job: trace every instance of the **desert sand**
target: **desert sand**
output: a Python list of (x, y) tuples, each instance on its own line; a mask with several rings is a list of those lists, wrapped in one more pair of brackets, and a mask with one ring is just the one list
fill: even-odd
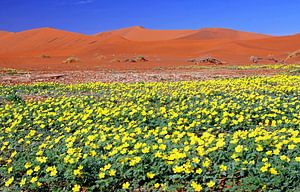
[[(137, 26), (128, 28), (90, 35), (76, 33), (50, 28), (42, 28), (29, 30), (15, 33), (3, 31), (0, 31), (0, 68), (12, 68), (26, 70), (60, 71), (71, 70), (151, 70), (159, 67), (166, 68), (191, 65), (187, 60), (196, 57), (204, 57), (208, 56), (215, 57), (225, 62), (225, 65), (245, 65), (250, 63), (249, 57), (254, 56), (266, 58), (271, 55), (279, 59), (283, 59), (290, 53), (300, 48), (300, 34), (285, 36), (274, 36), (233, 30), (220, 28), (207, 28), (196, 30), (152, 30)], [(135, 57), (141, 54), (150, 61), (147, 62), (124, 62), (126, 59)], [(78, 58), (78, 61), (70, 63), (64, 63), (62, 62), (71, 56)], [(263, 64), (271, 61), (263, 60)]]

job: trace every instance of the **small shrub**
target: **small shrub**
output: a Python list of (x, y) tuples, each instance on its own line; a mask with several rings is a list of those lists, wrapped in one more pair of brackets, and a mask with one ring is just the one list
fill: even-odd
[(39, 57), (43, 59), (47, 59), (52, 58), (48, 55), (43, 54)]
[(251, 56), (249, 60), (253, 63), (257, 63), (263, 59), (262, 57), (252, 56)]
[(63, 63), (68, 64), (72, 63), (79, 62), (79, 58), (72, 56), (68, 57), (65, 61), (64, 59)]
[(300, 49), (298, 50), (297, 50), (289, 54), (284, 60), (284, 62), (286, 62), (290, 59), (297, 57), (299, 57), (300, 55)]
[(14, 93), (7, 95), (5, 99), (9, 102), (18, 103), (25, 103), (25, 102), (22, 98), (22, 97)]
[(125, 59), (125, 62), (147, 62), (148, 60), (143, 56), (142, 55), (132, 58)]
[(225, 62), (213, 57), (209, 57), (211, 56), (207, 57), (202, 57), (189, 59), (188, 62), (201, 63), (205, 63), (220, 64), (225, 64)]

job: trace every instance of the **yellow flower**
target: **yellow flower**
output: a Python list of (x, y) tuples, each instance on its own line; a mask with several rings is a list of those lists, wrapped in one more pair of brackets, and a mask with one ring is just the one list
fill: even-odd
[(57, 174), (57, 169), (55, 168), (50, 172), (50, 176), (56, 176)]
[(142, 152), (145, 153), (149, 153), (150, 149), (149, 147), (146, 147), (142, 149)]
[(211, 181), (207, 183), (207, 186), (210, 188), (215, 186), (215, 182), (213, 181)]
[(36, 157), (36, 160), (40, 163), (46, 163), (47, 159), (47, 157)]
[(297, 146), (293, 144), (289, 144), (291, 145), (288, 145), (288, 149), (291, 150), (295, 148)]
[(281, 155), (280, 158), (283, 162), (284, 161), (289, 162), (290, 160), (290, 158), (289, 157), (285, 155)]
[(48, 168), (47, 166), (46, 172), (50, 172), (50, 176), (52, 176), (52, 177), (57, 175), (57, 170), (55, 166), (49, 166)]
[(76, 176), (81, 176), (81, 170), (77, 169), (73, 171), (73, 174)]
[(273, 152), (269, 150), (269, 151), (266, 152), (267, 155), (272, 155)]
[(105, 171), (111, 168), (111, 164), (108, 164), (104, 166), (103, 171)]
[(159, 147), (159, 149), (164, 150), (165, 150), (167, 146), (164, 144), (160, 144)]
[(194, 190), (198, 192), (198, 191), (202, 191), (202, 186), (201, 185), (194, 181), (192, 181), (191, 186), (192, 186)]
[(242, 152), (243, 148), (243, 145), (239, 145), (235, 147), (235, 152), (238, 153)]
[(227, 166), (223, 165), (220, 165), (220, 170), (223, 171), (227, 171)]
[(100, 180), (101, 179), (105, 178), (105, 173), (104, 172), (100, 172), (99, 175)]
[(160, 186), (160, 184), (159, 183), (155, 183), (154, 187), (157, 188), (161, 187)]
[(27, 170), (26, 174), (30, 176), (31, 174), (32, 176), (33, 171), (34, 170), (31, 169)]
[(231, 155), (231, 158), (235, 159), (239, 156), (235, 153)]
[(90, 151), (90, 155), (93, 157), (97, 155), (97, 152), (95, 150), (91, 150), (93, 151)]
[(202, 169), (200, 168), (199, 167), (196, 171), (197, 174), (201, 174), (202, 173)]
[(263, 166), (259, 169), (263, 172), (265, 172), (269, 169), (268, 168), (267, 166)]
[(274, 126), (272, 127), (276, 126), (276, 121), (274, 120), (272, 120), (271, 126)]
[(263, 147), (260, 145), (259, 144), (256, 148), (256, 149), (258, 152), (263, 151)]
[(73, 172), (75, 176), (79, 176), (80, 177), (82, 173), (83, 166), (81, 164), (78, 168), (73, 171)]
[(38, 156), (39, 156), (43, 155), (43, 151), (41, 150), (40, 150), (35, 154)]
[(15, 150), (11, 155), (11, 158), (13, 158), (17, 153)]
[(151, 179), (154, 178), (155, 174), (151, 173), (153, 172), (148, 172), (147, 175), (147, 177)]
[(134, 157), (134, 158), (130, 160), (129, 164), (130, 166), (134, 166), (135, 165), (141, 161), (141, 157)]
[(113, 169), (109, 171), (109, 175), (111, 176), (115, 176), (116, 174), (116, 170), (113, 170)]
[(32, 166), (31, 162), (26, 162), (24, 167), (27, 169), (31, 167)]
[(269, 170), (271, 174), (276, 175), (278, 174), (277, 170), (274, 168), (270, 168), (270, 170)]
[(223, 118), (225, 119), (222, 119), (220, 123), (223, 125), (226, 124), (228, 119), (227, 118)]
[(20, 184), (21, 187), (26, 184), (26, 178), (22, 178), (19, 184)]
[(255, 161), (253, 160), (249, 162), (249, 164), (254, 165), (255, 163)]
[(40, 166), (36, 166), (34, 169), (35, 172), (38, 172), (40, 170)]
[(207, 160), (203, 162), (203, 166), (205, 167), (209, 167), (210, 163), (210, 162), (211, 161)]
[(199, 158), (193, 158), (192, 161), (197, 164), (200, 162)]
[(223, 147), (226, 143), (225, 144), (224, 140), (219, 140), (216, 144), (216, 146), (220, 148), (221, 147)]
[(38, 179), (38, 177), (32, 177), (30, 181), (31, 183), (35, 183)]
[(242, 162), (244, 165), (248, 164), (249, 162), (246, 160)]
[(300, 157), (295, 157), (295, 161), (300, 162)]
[(11, 168), (8, 168), (8, 173), (11, 173), (13, 171), (13, 167), (9, 167)]
[(77, 184), (75, 184), (72, 189), (73, 192), (80, 192), (80, 190), (81, 186)]
[(181, 166), (177, 166), (173, 167), (173, 172), (175, 173), (179, 173), (184, 171), (184, 168)]
[(8, 187), (13, 183), (14, 179), (14, 177), (9, 178), (5, 183), (5, 186)]
[(129, 189), (130, 185), (130, 183), (128, 182), (124, 183), (122, 185), (123, 190), (124, 189)]
[(275, 155), (279, 155), (280, 151), (279, 149), (275, 149), (274, 151), (273, 149), (273, 154)]

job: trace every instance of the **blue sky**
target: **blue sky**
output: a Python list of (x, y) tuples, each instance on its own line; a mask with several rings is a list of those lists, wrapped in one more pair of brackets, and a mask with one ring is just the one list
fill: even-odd
[(12, 31), (16, 32), (28, 29), (43, 27), (52, 27), (65, 30), (89, 34), (137, 25), (152, 29), (197, 29), (205, 27), (221, 27), (277, 35), (285, 35), (289, 34), (300, 33), (300, 0), (0, 0), (0, 30)]

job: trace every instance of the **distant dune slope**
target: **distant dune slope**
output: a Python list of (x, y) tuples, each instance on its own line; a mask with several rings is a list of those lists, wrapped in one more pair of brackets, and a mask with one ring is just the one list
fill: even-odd
[(75, 33), (49, 28), (41, 28), (37, 29), (29, 30), (3, 36), (0, 40), (1, 45), (0, 48), (0, 54), (5, 54), (30, 55), (34, 55), (37, 53), (46, 52), (53, 53), (57, 53), (61, 52), (62, 56), (65, 53), (70, 53), (77, 52), (83, 48), (83, 47), (87, 47), (88, 44), (93, 42), (95, 38), (86, 35)]
[(1, 31), (0, 29), (0, 36), (9, 34), (10, 32), (5, 31)]
[(240, 40), (259, 39), (271, 37), (270, 35), (258, 34), (259, 33), (244, 32), (235, 30), (219, 28), (205, 28), (193, 32), (193, 33), (185, 35), (186, 36), (180, 37), (180, 39), (197, 40), (219, 39), (234, 40)]
[(13, 33), (5, 31), (0, 31), (0, 39), (5, 37), (6, 36), (13, 34)]
[(258, 48), (268, 50), (287, 51), (292, 51), (296, 50), (300, 48), (300, 34), (295, 34), (297, 35), (283, 36), (273, 37), (264, 39), (254, 40), (243, 41), (237, 42), (239, 44), (243, 46), (250, 47), (254, 49)]
[(229, 29), (217, 28), (206, 28), (198, 30), (153, 30), (142, 28), (144, 27), (136, 26), (135, 27), (125, 28), (108, 32), (97, 34), (98, 36), (105, 35), (118, 35), (123, 37), (129, 40), (138, 41), (157, 41), (177, 39), (201, 40), (216, 39), (244, 40), (249, 39), (257, 39), (269, 37), (271, 36), (266, 35), (254, 33), (238, 31)]
[(182, 36), (187, 35), (194, 32), (191, 30), (152, 30), (143, 28), (143, 27), (136, 26), (134, 27), (126, 28), (118, 30), (114, 30), (114, 31), (97, 34), (95, 34), (99, 36), (104, 35), (118, 35), (123, 37), (126, 39), (134, 41), (157, 41), (170, 40), (178, 38)]

